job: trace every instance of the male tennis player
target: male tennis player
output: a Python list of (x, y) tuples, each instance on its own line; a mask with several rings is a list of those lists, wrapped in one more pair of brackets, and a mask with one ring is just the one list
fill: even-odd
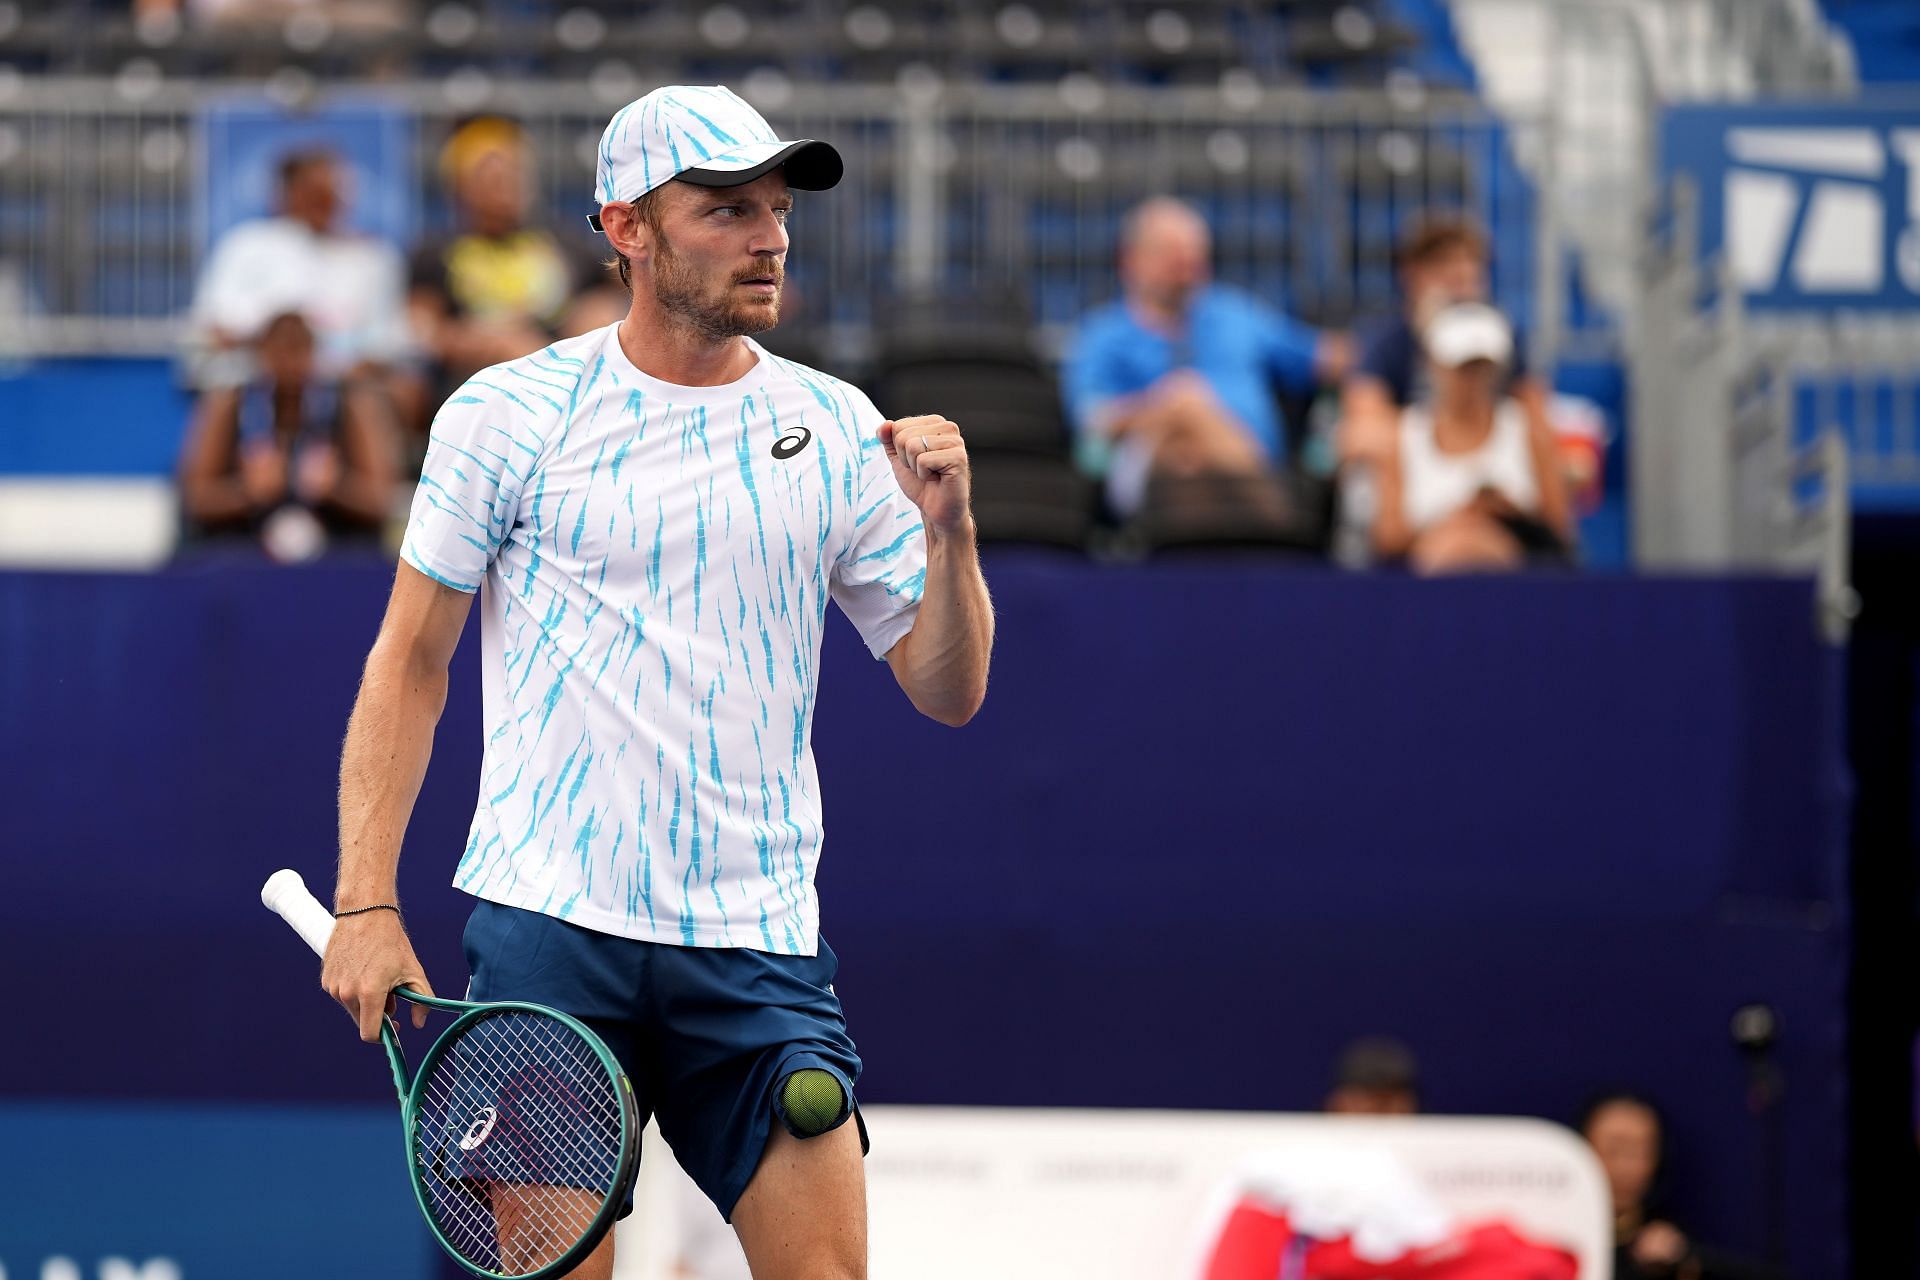
[[(366, 666), (342, 759), (337, 926), (322, 979), (372, 1042), (394, 986), (427, 984), (394, 904), (398, 854), (447, 692), (447, 667), (475, 591), (480, 591), (486, 741), (476, 814), (454, 883), (480, 900), (464, 935), (474, 1000), (527, 999), (577, 1015), (614, 1047), (682, 1165), (735, 1226), (757, 1280), (838, 1279), (865, 1275), (864, 1185), (853, 1089), (861, 1068), (832, 986), (837, 960), (818, 935), (814, 875), (822, 844), (820, 793), (809, 745), (824, 608), (835, 599), (920, 711), (952, 726), (967, 722), (984, 700), (993, 623), (969, 509), (969, 461), (958, 426), (936, 415), (887, 421), (856, 388), (768, 353), (750, 338), (778, 320), (793, 191), (833, 187), (843, 161), (824, 141), (781, 141), (752, 107), (722, 87), (671, 87), (651, 92), (613, 117), (599, 148), (597, 217), (633, 290), (625, 320), (478, 373), (437, 414), (387, 614)], [(937, 769), (898, 771), (880, 748), (873, 761), (904, 828), (942, 804)], [(611, 1274), (611, 1237), (574, 1275)]]

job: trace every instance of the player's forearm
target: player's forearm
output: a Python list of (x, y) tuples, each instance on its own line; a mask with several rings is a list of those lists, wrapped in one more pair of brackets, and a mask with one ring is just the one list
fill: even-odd
[(182, 505), (190, 519), (204, 523), (218, 523), (244, 519), (254, 514), (254, 502), (238, 478), (197, 476), (182, 477)]
[(347, 402), (341, 453), (342, 465), (339, 479), (328, 499), (330, 504), (350, 517), (367, 524), (380, 524), (390, 513), (396, 479), (398, 449), (388, 407), (381, 398), (364, 385), (351, 389)]
[(392, 489), (385, 477), (358, 470), (349, 469), (342, 476), (340, 482), (328, 499), (330, 504), (345, 514), (363, 523), (377, 524), (389, 513)]
[(1372, 532), (1374, 553), (1384, 559), (1395, 559), (1406, 554), (1414, 540), (1414, 531), (1405, 513), (1403, 483), (1397, 459), (1389, 458), (1385, 464), (1376, 469), (1378, 509)]
[(1558, 439), (1551, 422), (1548, 386), (1538, 378), (1528, 376), (1516, 386), (1514, 394), (1526, 417), (1536, 468), (1542, 520), (1564, 538), (1572, 540), (1575, 528), (1565, 466)]
[(342, 759), (339, 798), (340, 850), (336, 895), (336, 910), (395, 900), (397, 866), (403, 835), (428, 765), (434, 729), (446, 701), (447, 677), (445, 667), (410, 660), (405, 654), (391, 652), (380, 642), (373, 647), (350, 721)]
[(979, 567), (974, 530), (970, 519), (963, 533), (941, 536), (928, 528), (927, 567), (923, 593), (913, 630), (900, 642), (907, 648), (900, 669), (900, 682), (916, 708), (933, 719), (952, 726), (964, 725), (979, 709), (985, 697), (994, 627), (991, 601)]

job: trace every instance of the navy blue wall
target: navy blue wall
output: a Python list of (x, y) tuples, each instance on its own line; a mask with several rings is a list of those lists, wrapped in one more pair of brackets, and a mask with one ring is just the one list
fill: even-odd
[[(1351, 1035), (1388, 1030), (1417, 1049), (1433, 1110), (1568, 1116), (1591, 1088), (1626, 1082), (1655, 1093), (1674, 1114), (1676, 1213), (1705, 1238), (1757, 1250), (1757, 1139), (1726, 1017), (1740, 1003), (1765, 999), (1782, 1012), (1793, 1257), (1802, 1276), (1839, 1275), (1843, 1212), (1844, 779), (1838, 657), (1815, 642), (1805, 583), (1561, 578), (1427, 583), (1235, 564), (1124, 569), (1002, 555), (988, 563), (1002, 624), (989, 706), (959, 733), (919, 719), (841, 621), (830, 628), (815, 743), (828, 806), (823, 908), (872, 1101), (1307, 1109), (1319, 1104), (1333, 1053)], [(87, 993), (41, 1004), (39, 1025), (0, 1051), (0, 1096), (380, 1102), (385, 1070), (317, 990), (315, 963), (255, 897), (264, 874), (284, 863), (329, 886), (337, 748), (391, 569), (349, 562), (296, 570), (208, 565), (146, 577), (0, 576), (0, 975)], [(457, 991), (465, 900), (447, 887), (478, 781), (478, 689), (471, 627), (403, 863), (402, 889), (430, 976)]]

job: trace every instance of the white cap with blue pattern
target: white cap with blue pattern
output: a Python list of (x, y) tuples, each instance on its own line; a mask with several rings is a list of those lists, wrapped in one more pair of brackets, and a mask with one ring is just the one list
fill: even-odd
[(797, 189), (824, 190), (837, 184), (845, 168), (838, 152), (828, 143), (810, 139), (782, 141), (754, 108), (724, 86), (674, 86), (657, 88), (616, 113), (603, 133), (598, 155), (595, 201), (600, 204), (632, 200), (673, 179), (711, 187), (740, 186), (783, 166), (789, 185)]

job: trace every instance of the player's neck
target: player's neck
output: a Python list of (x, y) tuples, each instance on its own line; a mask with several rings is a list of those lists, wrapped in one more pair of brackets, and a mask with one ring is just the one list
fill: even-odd
[(643, 309), (637, 304), (620, 324), (617, 334), (623, 353), (636, 368), (651, 377), (672, 384), (691, 387), (721, 386), (739, 380), (752, 368), (759, 358), (745, 340), (739, 336), (717, 339), (679, 322), (655, 309)]

